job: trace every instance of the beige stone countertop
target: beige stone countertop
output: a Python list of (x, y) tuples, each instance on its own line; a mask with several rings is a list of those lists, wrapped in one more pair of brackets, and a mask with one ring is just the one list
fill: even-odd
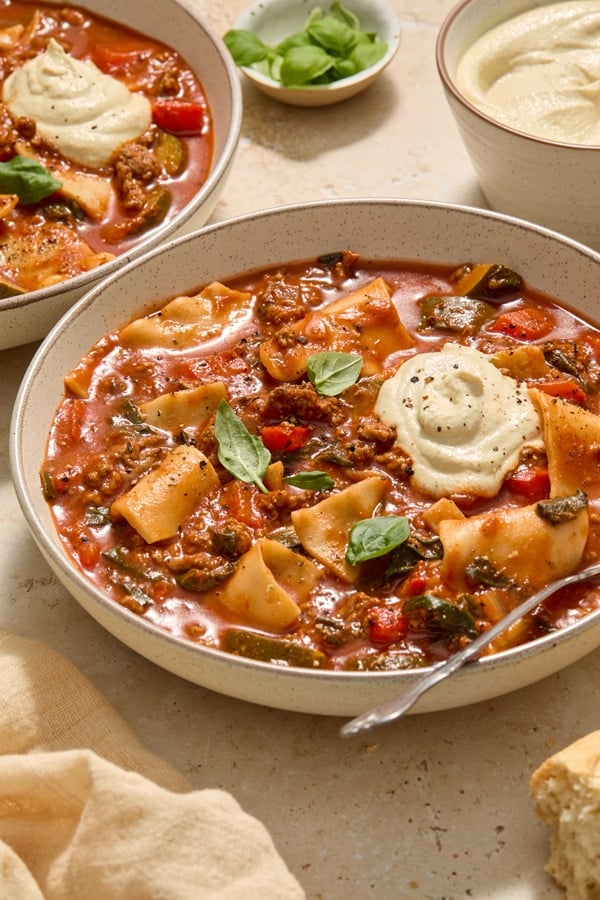
[[(180, 769), (196, 787), (218, 787), (230, 791), (246, 811), (265, 822), (281, 854), (312, 900), (400, 900), (404, 898), (526, 900), (561, 897), (544, 869), (549, 847), (548, 827), (537, 821), (529, 795), (529, 775), (550, 753), (599, 726), (597, 687), (600, 682), (599, 651), (537, 684), (501, 698), (462, 709), (409, 717), (365, 736), (343, 741), (339, 736), (340, 719), (271, 710), (221, 696), (181, 680), (139, 657), (107, 633), (79, 607), (52, 575), (30, 537), (11, 485), (8, 455), (9, 418), (19, 381), (36, 347), (30, 346), (0, 352), (0, 508), (2, 517), (0, 627), (43, 640), (64, 653), (107, 696), (148, 746)], [(451, 0), (392, 0), (403, 26), (400, 51), (381, 79), (363, 94), (335, 107), (311, 110), (283, 106), (243, 84), (244, 116), (239, 153), (213, 220), (292, 202), (343, 197), (405, 197), (484, 205), (476, 180), (447, 108), (435, 66), (434, 47), (440, 22), (453, 5)], [(245, 0), (195, 0), (197, 7), (220, 35), (231, 27)]]

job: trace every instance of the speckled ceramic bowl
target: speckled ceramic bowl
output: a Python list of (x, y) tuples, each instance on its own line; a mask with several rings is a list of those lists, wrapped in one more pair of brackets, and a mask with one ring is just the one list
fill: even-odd
[(547, 4), (550, 0), (463, 0), (448, 14), (439, 31), (436, 50), (437, 66), (447, 100), (487, 201), (493, 209), (529, 220), (564, 233), (595, 248), (600, 250), (600, 146), (562, 143), (534, 137), (500, 123), (479, 110), (464, 98), (455, 82), (457, 66), (466, 49), (491, 28), (521, 13)]
[[(404, 258), (455, 264), (474, 259), (501, 261), (522, 273), (530, 285), (557, 297), (586, 316), (596, 316), (600, 271), (600, 254), (543, 229), (490, 212), (425, 202), (393, 200), (345, 200), (279, 208), (217, 224), (170, 243), (120, 270), (80, 300), (65, 316), (40, 347), (25, 376), (16, 403), (10, 437), (11, 466), (18, 499), (36, 543), (57, 576), (78, 601), (104, 628), (144, 657), (190, 681), (222, 693), (261, 704), (297, 711), (345, 716), (356, 714), (393, 697), (415, 681), (424, 670), (362, 673), (283, 668), (230, 655), (169, 636), (106, 597), (84, 578), (65, 554), (40, 489), (39, 474), (51, 420), (63, 393), (63, 376), (101, 336), (139, 314), (162, 305), (170, 296), (193, 290), (214, 279), (221, 280), (260, 267), (309, 258), (349, 248), (369, 258)], [(414, 710), (421, 712), (464, 705), (512, 691), (547, 676), (590, 652), (600, 644), (600, 612), (559, 632), (471, 665), (427, 693)]]
[[(258, 89), (269, 96), (286, 104), (308, 107), (326, 106), (351, 98), (372, 84), (389, 64), (397, 52), (400, 41), (400, 29), (398, 19), (390, 5), (384, 0), (344, 0), (343, 5), (357, 16), (364, 31), (375, 33), (388, 44), (387, 52), (377, 63), (353, 76), (325, 85), (302, 87), (286, 87), (254, 67), (243, 67), (242, 72)], [(317, 3), (313, 0), (258, 0), (239, 17), (234, 28), (254, 31), (267, 45), (275, 45), (296, 31), (303, 30), (309, 12), (316, 6), (320, 6), (324, 12), (328, 12), (330, 3)]]
[(213, 117), (215, 138), (212, 167), (207, 179), (195, 196), (176, 216), (145, 235), (131, 250), (96, 269), (54, 286), (34, 291), (15, 297), (0, 299), (0, 350), (41, 339), (72, 304), (102, 278), (110, 274), (167, 238), (199, 227), (207, 221), (217, 202), (233, 162), (240, 134), (242, 106), (238, 74), (229, 54), (221, 40), (193, 9), (176, 0), (154, 0), (146, 5), (133, 0), (78, 0), (79, 6), (160, 40), (177, 50), (193, 68), (203, 84)]

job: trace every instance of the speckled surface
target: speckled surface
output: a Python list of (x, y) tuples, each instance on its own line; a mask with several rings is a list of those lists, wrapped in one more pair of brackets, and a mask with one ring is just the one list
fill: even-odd
[[(225, 698), (181, 680), (137, 656), (101, 629), (57, 583), (30, 538), (11, 485), (8, 462), (9, 412), (34, 346), (0, 352), (0, 508), (2, 512), (0, 627), (44, 640), (65, 654), (104, 692), (148, 746), (181, 769), (197, 787), (223, 787), (268, 827), (280, 852), (303, 885), (310, 900), (414, 899), (551, 900), (561, 895), (544, 871), (549, 837), (546, 826), (536, 821), (527, 785), (531, 772), (548, 754), (600, 725), (596, 688), (600, 678), (600, 655), (597, 650), (563, 671), (520, 691), (464, 709), (413, 716), (365, 737), (342, 741), (337, 734), (341, 720), (272, 710)], [(379, 82), (346, 104), (320, 111), (283, 107), (244, 84), (245, 108), (241, 142), (232, 174), (213, 216), (213, 221), (264, 207), (305, 200), (363, 196), (425, 198), (478, 205), (483, 203), (471, 165), (462, 147), (439, 85), (433, 54), (438, 25), (453, 4), (439, 0), (393, 0), (404, 30), (400, 52)], [(226, 30), (245, 4), (239, 0), (194, 0), (219, 33)]]

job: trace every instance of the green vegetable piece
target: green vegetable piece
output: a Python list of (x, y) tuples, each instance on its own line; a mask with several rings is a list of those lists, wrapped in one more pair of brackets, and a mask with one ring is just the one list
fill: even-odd
[(225, 400), (221, 400), (215, 417), (214, 432), (218, 447), (218, 458), (222, 465), (236, 478), (246, 483), (254, 483), (263, 493), (269, 493), (262, 480), (271, 459), (271, 454), (258, 437), (250, 433)]
[(470, 297), (482, 299), (499, 299), (507, 294), (513, 293), (521, 288), (522, 282), (521, 276), (513, 270), (501, 264), (478, 264), (473, 267), (470, 273), (465, 274), (459, 283), (459, 287), (462, 283), (461, 292)]
[(102, 552), (102, 556), (109, 562), (118, 569), (142, 580), (149, 581), (157, 581), (161, 580), (161, 576), (155, 572), (151, 572), (131, 563), (128, 558), (128, 553), (126, 549), (121, 547), (114, 547)]
[(287, 484), (308, 490), (315, 490), (320, 491), (333, 489), (334, 481), (328, 473), (318, 470), (313, 471), (303, 471), (283, 478), (283, 481)]
[(309, 357), (307, 361), (307, 375), (318, 393), (325, 396), (336, 396), (358, 381), (363, 364), (363, 357), (357, 354), (326, 351)]
[(408, 538), (410, 531), (409, 521), (406, 517), (388, 516), (379, 516), (359, 521), (351, 528), (346, 553), (346, 559), (350, 565), (356, 565), (365, 561), (383, 556), (404, 542)]
[(125, 583), (121, 583), (120, 586), (127, 596), (131, 598), (134, 602), (136, 607), (135, 611), (141, 613), (148, 607), (153, 605), (153, 600), (148, 594), (135, 584)]
[(496, 309), (485, 301), (465, 296), (443, 295), (433, 295), (420, 300), (421, 316), (421, 328), (466, 333), (477, 333), (485, 323), (496, 315)]
[(194, 568), (190, 569), (176, 578), (177, 582), (179, 586), (193, 592), (204, 592), (216, 585), (221, 583), (232, 574), (235, 569), (235, 565), (232, 562), (218, 567), (209, 572)]
[(185, 164), (185, 154), (182, 141), (175, 135), (161, 130), (158, 136), (155, 151), (156, 156), (167, 175), (173, 177), (179, 174), (183, 171)]
[(111, 524), (112, 520), (110, 515), (110, 511), (108, 507), (92, 506), (87, 509), (84, 520), (86, 525), (93, 527), (100, 527)]
[(46, 471), (42, 471), (40, 474), (40, 479), (43, 497), (47, 501), (52, 501), (56, 499), (57, 494), (52, 474)]
[(551, 499), (539, 501), (536, 506), (536, 512), (542, 518), (548, 521), (553, 525), (557, 525), (574, 519), (582, 509), (586, 507), (588, 503), (588, 498), (584, 490), (578, 489), (574, 495), (563, 497), (556, 497)]
[(151, 228), (155, 227), (162, 222), (167, 214), (170, 207), (172, 198), (170, 192), (165, 188), (159, 187), (151, 192), (145, 205), (141, 215), (140, 220), (131, 230), (131, 234), (137, 234), (142, 233)]
[(15, 156), (9, 161), (0, 163), (0, 193), (11, 194), (18, 194), (19, 202), (25, 205), (36, 203), (58, 190), (62, 185), (46, 168), (36, 161), (25, 157)]
[(4, 277), (0, 278), (0, 299), (16, 296), (26, 293), (26, 291), (22, 288)]
[(571, 359), (562, 349), (555, 347), (550, 347), (544, 351), (544, 357), (547, 363), (554, 368), (581, 381), (581, 374), (574, 359)]
[(466, 573), (473, 582), (486, 586), (504, 589), (511, 585), (511, 580), (505, 575), (497, 570), (486, 557), (476, 557), (466, 568)]
[(465, 606), (428, 594), (405, 599), (402, 610), (405, 615), (420, 611), (424, 613), (425, 622), (428, 629), (437, 632), (452, 634), (460, 633), (472, 637), (478, 633), (473, 616)]
[(325, 657), (322, 652), (290, 641), (273, 638), (249, 631), (231, 629), (226, 632), (224, 637), (226, 649), (230, 652), (246, 657), (266, 662), (283, 661), (292, 666), (306, 668), (323, 668), (325, 663)]

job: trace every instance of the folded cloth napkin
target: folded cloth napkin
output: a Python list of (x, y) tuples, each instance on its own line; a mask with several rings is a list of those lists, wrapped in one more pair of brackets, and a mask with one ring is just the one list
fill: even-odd
[(15, 900), (180, 900), (302, 900), (306, 895), (280, 857), (265, 826), (244, 812), (229, 793), (216, 789), (194, 790), (181, 774), (143, 747), (113, 707), (69, 661), (43, 643), (0, 631), (0, 683), (3, 687), (0, 713), (0, 897)]

